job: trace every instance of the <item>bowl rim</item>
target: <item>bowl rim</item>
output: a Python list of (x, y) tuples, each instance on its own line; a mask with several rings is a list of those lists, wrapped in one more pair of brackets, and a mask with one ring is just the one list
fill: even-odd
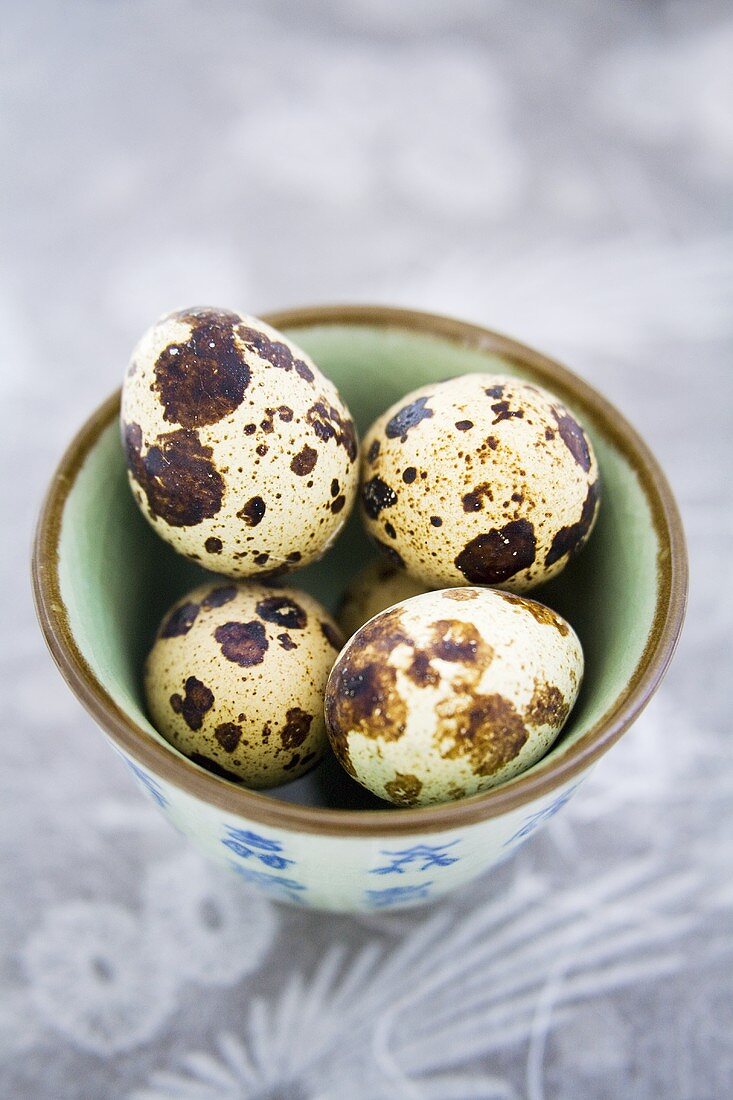
[(117, 706), (82, 655), (71, 632), (68, 615), (62, 599), (59, 572), (59, 544), (64, 506), (86, 457), (119, 411), (120, 390), (108, 397), (79, 430), (62, 457), (49, 486), (38, 521), (32, 556), (32, 587), (37, 616), (49, 650), (67, 684), (113, 743), (156, 776), (199, 800), (244, 819), (298, 833), (338, 836), (384, 837), (437, 832), (471, 825), (518, 809), (564, 785), (584, 771), (614, 744), (635, 720), (656, 690), (674, 653), (684, 619), (689, 575), (684, 532), (677, 506), (664, 473), (645, 443), (621, 414), (588, 383), (551, 358), (511, 338), (478, 325), (442, 315), (393, 307), (341, 304), (288, 309), (264, 315), (263, 319), (275, 328), (288, 331), (330, 325), (389, 328), (416, 333), (498, 355), (550, 382), (553, 393), (585, 408), (635, 470), (648, 501), (659, 543), (656, 609), (645, 648), (624, 690), (578, 742), (546, 769), (526, 772), (510, 782), (462, 800), (423, 807), (379, 810), (330, 809), (286, 802), (237, 786), (206, 771), (154, 740)]

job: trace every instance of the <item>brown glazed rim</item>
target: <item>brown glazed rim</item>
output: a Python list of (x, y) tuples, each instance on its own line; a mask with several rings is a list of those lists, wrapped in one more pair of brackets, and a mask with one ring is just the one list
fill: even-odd
[(684, 535), (678, 510), (665, 476), (645, 444), (618, 411), (585, 382), (548, 357), (509, 338), (472, 324), (433, 314), (379, 306), (339, 305), (287, 310), (268, 315), (265, 320), (278, 329), (292, 330), (332, 325), (373, 326), (419, 333), (498, 355), (522, 367), (578, 408), (608, 436), (635, 469), (650, 506), (659, 543), (657, 603), (647, 645), (628, 684), (606, 713), (567, 752), (546, 767), (530, 771), (510, 783), (460, 801), (419, 808), (379, 811), (333, 810), (283, 802), (220, 779), (157, 742), (118, 707), (86, 663), (71, 632), (59, 582), (59, 541), (64, 504), (84, 461), (100, 435), (119, 412), (119, 392), (108, 398), (83, 426), (64, 455), (50, 485), (39, 520), (33, 553), (32, 574), (36, 610), (48, 647), (65, 680), (95, 720), (120, 748), (157, 776), (202, 801), (252, 821), (296, 832), (337, 836), (384, 836), (454, 829), (510, 812), (558, 788), (588, 768), (627, 730), (654, 693), (672, 657), (682, 627), (687, 593), (687, 559)]

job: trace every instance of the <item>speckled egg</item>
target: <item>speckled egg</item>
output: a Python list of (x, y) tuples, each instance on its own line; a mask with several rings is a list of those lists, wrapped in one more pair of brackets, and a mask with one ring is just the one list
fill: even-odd
[(345, 592), (337, 613), (337, 618), (346, 638), (352, 636), (358, 628), (381, 611), (397, 603), (426, 591), (426, 586), (413, 578), (403, 570), (382, 559), (376, 559), (363, 568), (353, 579)]
[(385, 611), (366, 623), (343, 648), (328, 679), (325, 704), (328, 735), (339, 761), (355, 779), (379, 797), (403, 806), (423, 805), (462, 798), (502, 783), (536, 763), (554, 742), (575, 701), (584, 670), (581, 644), (569, 624), (552, 610), (532, 600), (497, 590), (462, 587), (421, 594)]
[(130, 483), (139, 506), (156, 531), (179, 552), (214, 571), (234, 577), (253, 577), (287, 572), (320, 557), (339, 533), (355, 500), (358, 475), (356, 433), (350, 414), (333, 385), (297, 346), (257, 318), (203, 306), (165, 315), (145, 334), (135, 350), (123, 385), (121, 423)]
[(371, 427), (364, 441), (361, 486), (362, 515), (367, 529), (387, 558), (430, 587), (466, 584), (486, 584), (524, 592), (556, 575), (583, 546), (593, 528), (599, 505), (598, 465), (590, 441), (575, 417), (551, 394), (530, 383), (507, 376), (472, 374), (418, 389), (387, 410)]
[(299, 590), (258, 585), (207, 583), (180, 599), (164, 618), (145, 664), (144, 685), (149, 714), (157, 730), (185, 756), (217, 775), (256, 788), (274, 787), (306, 772), (320, 759), (327, 744), (323, 716), (323, 703), (326, 680), (342, 641), (337, 625), (316, 600)]

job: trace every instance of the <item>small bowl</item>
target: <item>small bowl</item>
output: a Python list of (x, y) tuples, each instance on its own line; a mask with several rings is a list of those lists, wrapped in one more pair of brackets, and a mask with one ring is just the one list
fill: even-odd
[[(502, 371), (525, 377), (554, 391), (579, 417), (592, 437), (602, 471), (603, 497), (599, 521), (586, 549), (557, 580), (535, 594), (567, 617), (582, 638), (587, 672), (579, 700), (560, 739), (542, 760), (509, 783), (462, 801), (416, 809), (394, 809), (372, 799), (329, 761), (305, 778), (269, 792), (248, 791), (197, 767), (162, 739), (146, 718), (141, 688), (141, 664), (160, 617), (170, 602), (202, 576), (156, 536), (139, 513), (128, 487), (118, 428), (119, 392), (108, 399), (83, 427), (64, 456), (50, 486), (38, 526), (33, 562), (34, 591), (40, 626), (63, 676), (126, 762), (142, 789), (201, 851), (271, 897), (302, 906), (355, 912), (413, 905), (440, 897), (505, 859), (574, 795), (597, 759), (628, 729), (657, 687), (671, 659), (683, 622), (687, 582), (686, 548), (678, 511), (663, 473), (642, 441), (621, 415), (584, 381), (542, 354), (484, 328), (444, 317), (381, 307), (341, 306), (291, 310), (266, 318), (301, 345), (337, 385), (363, 430), (389, 405), (419, 385), (472, 371)], [(328, 558), (291, 578), (333, 609), (351, 575), (372, 555), (354, 516)]]

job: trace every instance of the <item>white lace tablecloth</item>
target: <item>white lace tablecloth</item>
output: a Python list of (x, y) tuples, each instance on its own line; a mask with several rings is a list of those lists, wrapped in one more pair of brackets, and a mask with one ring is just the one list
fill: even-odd
[[(2, 766), (0, 777), (0, 1093), (3, 1097), (309, 1100), (616, 1098), (715, 1100), (733, 1094), (731, 645), (733, 234), (733, 11), (722, 3), (459, 0), (409, 3), (386, 0), (52, 2), (9, 1), (0, 22), (0, 364), (3, 453)], [(251, 896), (197, 858), (144, 799), (52, 667), (31, 613), (27, 560), (32, 527), (46, 480), (73, 430), (118, 382), (135, 337), (162, 310), (204, 300), (256, 311), (332, 300), (386, 302), (453, 313), (511, 333), (564, 359), (616, 402), (648, 439), (670, 476), (685, 516), (692, 562), (691, 606), (683, 642), (664, 687), (633, 730), (601, 763), (579, 797), (501, 871), (432, 910), (355, 919), (288, 911)]]

